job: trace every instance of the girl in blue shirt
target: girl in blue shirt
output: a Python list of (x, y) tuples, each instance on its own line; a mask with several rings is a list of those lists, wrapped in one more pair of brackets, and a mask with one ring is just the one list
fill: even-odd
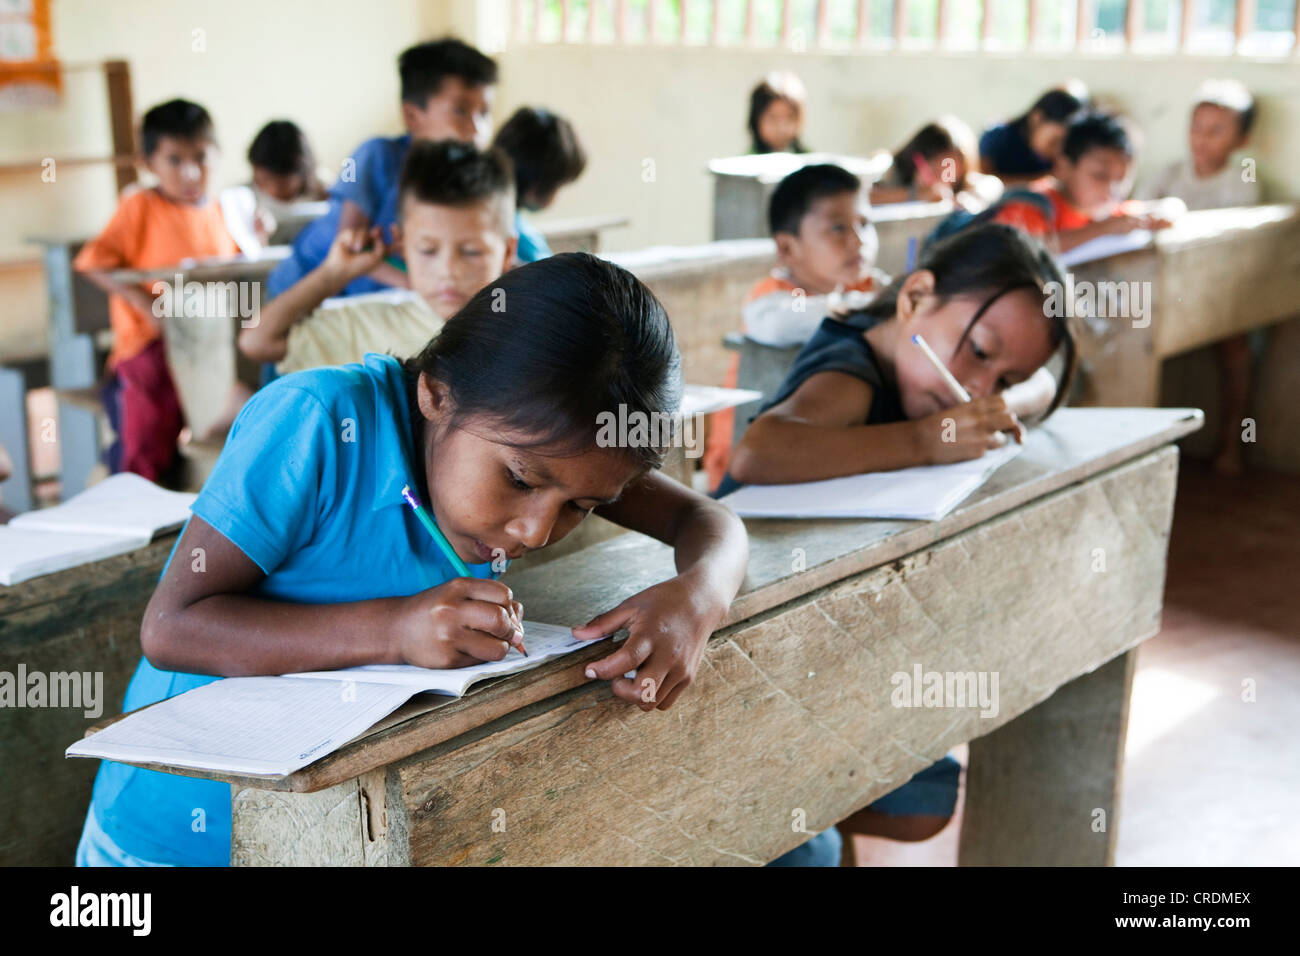
[[(145, 611), (140, 635), (145, 655), (127, 692), (124, 709), (131, 710), (221, 678), (399, 662), (441, 669), (503, 658), (522, 618), (522, 607), (493, 571), (494, 558), (512, 559), (561, 539), (592, 512), (673, 545), (679, 573), (574, 629), (575, 637), (593, 639), (627, 628), (628, 640), (588, 668), (588, 677), (610, 681), (613, 694), (644, 710), (669, 709), (689, 685), (706, 645), (742, 582), (748, 555), (743, 525), (726, 508), (657, 473), (663, 447), (597, 445), (599, 413), (626, 407), (629, 416), (673, 413), (681, 396), (680, 359), (667, 317), (651, 293), (627, 271), (586, 254), (564, 254), (511, 271), (476, 295), (418, 355), (404, 361), (370, 353), (363, 363), (286, 375), (258, 393), (242, 410)], [(81, 865), (227, 865), (230, 846), (230, 786), (105, 762), (98, 775), (77, 859)], [(401, 497), (406, 484), (416, 491), (473, 576), (459, 579)]]

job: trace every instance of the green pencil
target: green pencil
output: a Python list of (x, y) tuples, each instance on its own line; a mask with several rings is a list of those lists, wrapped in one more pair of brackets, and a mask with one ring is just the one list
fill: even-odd
[[(450, 543), (432, 520), (420, 502), (407, 485), (401, 491), (403, 497), (443, 554), (456, 570), (461, 577), (468, 577), (472, 576), (467, 566), (452, 547)], [(524, 656), (528, 656), (521, 637), (518, 648)]]

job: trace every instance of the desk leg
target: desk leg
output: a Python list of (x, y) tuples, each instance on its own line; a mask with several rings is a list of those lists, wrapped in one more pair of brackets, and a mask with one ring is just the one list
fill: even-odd
[(232, 786), (232, 866), (382, 866), (402, 862), (394, 856), (390, 858), (390, 841), (386, 803), (386, 770), (380, 769), (320, 791), (309, 793), (289, 793)]
[(1122, 761), (1127, 725), (1129, 696), (1136, 657), (1134, 649), (1061, 687), (1050, 698), (990, 734), (971, 742), (959, 865), (1113, 865), (1118, 819)]
[[(64, 500), (86, 489), (89, 476), (100, 459), (99, 427), (95, 414), (60, 400), (58, 404), (59, 424), (61, 496)], [(96, 381), (93, 342), (89, 335), (78, 335), (69, 340), (53, 343), (51, 347), (51, 384), (56, 388), (85, 388), (93, 386)]]
[(3, 484), (3, 508), (15, 512), (29, 511), (33, 506), (31, 470), (29, 460), (29, 447), (25, 379), (20, 371), (0, 367), (0, 420), (0, 445), (7, 450), (12, 466), (12, 474)]

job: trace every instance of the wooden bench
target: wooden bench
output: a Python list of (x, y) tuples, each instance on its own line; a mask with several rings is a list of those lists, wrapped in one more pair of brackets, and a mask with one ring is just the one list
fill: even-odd
[[(1202, 421), (1195, 410), (1064, 410), (1033, 434), (1024, 452), (942, 521), (750, 521), (751, 559), (745, 586), (709, 644), (694, 685), (670, 713), (641, 714), (582, 676), (585, 663), (610, 651), (606, 643), (447, 701), (420, 697), (372, 732), (289, 777), (250, 778), (163, 769), (230, 781), (233, 798), (233, 864), (761, 864), (893, 789), (960, 742), (972, 741), (961, 862), (968, 864), (1106, 864), (1113, 861), (1128, 696), (1136, 647), (1158, 631), (1178, 458), (1172, 443)], [(623, 537), (506, 578), (536, 620), (580, 621), (673, 573), (670, 549), (648, 539)], [(997, 675), (996, 714), (972, 706), (903, 707), (892, 704), (900, 676), (927, 673)]]

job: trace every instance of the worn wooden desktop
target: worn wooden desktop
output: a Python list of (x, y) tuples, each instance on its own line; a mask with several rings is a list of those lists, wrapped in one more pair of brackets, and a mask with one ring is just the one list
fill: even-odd
[(1192, 212), (1180, 218), (1172, 228), (1158, 233), (1146, 248), (1077, 265), (1070, 269), (1075, 282), (1143, 283), (1150, 311), (1144, 317), (1107, 315), (1083, 322), (1081, 390), (1074, 404), (1104, 406), (1151, 406), (1170, 399), (1205, 407), (1212, 422), (1216, 415), (1218, 370), (1207, 361), (1198, 362), (1189, 353), (1232, 336), (1271, 326), (1271, 346), (1264, 356), (1249, 410), (1258, 419), (1257, 462), (1292, 472), (1300, 472), (1300, 449), (1294, 439), (1300, 384), (1294, 373), (1294, 349), (1300, 345), (1300, 203), (1265, 206)]
[[(968, 864), (1112, 863), (1134, 648), (1158, 631), (1178, 457), (1171, 443), (1200, 425), (1194, 409), (1065, 410), (1033, 433), (1025, 452), (946, 518), (935, 523), (880, 521), (750, 521), (751, 563), (745, 586), (709, 645), (693, 686), (671, 712), (642, 714), (581, 675), (585, 663), (610, 651), (606, 643), (436, 705), (421, 697), (371, 733), (293, 775), (273, 779), (210, 775), (233, 784), (233, 864), (759, 864), (772, 859), (900, 784), (960, 742), (971, 741), (961, 861)], [(673, 572), (669, 548), (630, 534), (507, 578), (535, 620), (576, 623)], [(982, 716), (978, 707), (892, 707), (893, 675), (923, 671), (998, 674), (997, 715)], [(1107, 812), (1104, 831), (1093, 826), (1098, 808)]]

